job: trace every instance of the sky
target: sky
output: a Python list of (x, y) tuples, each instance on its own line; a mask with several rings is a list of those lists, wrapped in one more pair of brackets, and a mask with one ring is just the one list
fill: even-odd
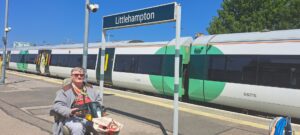
[[(83, 43), (84, 39), (85, 0), (9, 0), (9, 8), (8, 25), (12, 28), (8, 35), (8, 47), (12, 47), (13, 42), (27, 42), (39, 45), (54, 45), (66, 43)], [(89, 28), (89, 42), (101, 42), (102, 22), (102, 17), (108, 15), (140, 9), (173, 2), (177, 2), (182, 6), (181, 35), (183, 37), (189, 36), (193, 37), (197, 32), (208, 34), (206, 29), (214, 16), (218, 16), (217, 12), (221, 7), (222, 0), (90, 0), (90, 2), (99, 4), (99, 10), (95, 13), (90, 13)], [(111, 30), (106, 31), (110, 41), (133, 40), (142, 40), (147, 42), (158, 41), (169, 41), (175, 38), (175, 22), (171, 22), (161, 24), (142, 26)], [(0, 35), (3, 36), (4, 32), (5, 0), (0, 0)], [(3, 43), (1, 39), (0, 43), (0, 47), (3, 48)]]

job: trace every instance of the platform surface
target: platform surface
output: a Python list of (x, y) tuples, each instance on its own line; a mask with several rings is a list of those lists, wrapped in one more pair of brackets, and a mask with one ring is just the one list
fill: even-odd
[[(53, 103), (55, 96), (55, 92), (61, 88), (62, 80), (41, 76), (12, 71), (8, 71), (8, 73), (5, 85), (0, 85), (0, 120), (1, 118), (0, 130), (5, 134), (26, 134), (30, 135), (34, 134), (39, 135), (48, 134), (52, 134), (53, 117), (49, 116), (49, 111)], [(160, 98), (136, 93), (128, 91), (122, 91), (114, 89), (105, 88), (104, 97), (104, 104), (107, 109), (108, 116), (125, 125), (119, 134), (124, 135), (162, 135), (173, 134), (173, 101), (168, 99)], [(179, 121), (179, 134), (184, 135), (267, 135), (269, 126), (271, 120), (242, 114), (185, 103), (180, 102)], [(296, 134), (299, 135), (299, 125), (293, 125)]]

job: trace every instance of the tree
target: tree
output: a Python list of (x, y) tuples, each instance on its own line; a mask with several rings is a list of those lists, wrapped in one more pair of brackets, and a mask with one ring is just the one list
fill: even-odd
[(209, 26), (206, 30), (211, 34), (234, 33), (241, 32), (246, 32), (261, 31), (265, 29), (271, 30), (294, 29), (300, 28), (300, 0), (224, 0), (222, 4), (222, 9), (218, 10), (218, 17), (214, 17)]

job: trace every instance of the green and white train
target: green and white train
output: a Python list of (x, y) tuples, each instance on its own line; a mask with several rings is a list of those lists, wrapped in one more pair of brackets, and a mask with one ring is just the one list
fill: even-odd
[[(286, 30), (276, 31), (212, 35), (206, 36), (201, 36), (194, 40), (190, 37), (185, 37), (180, 39), (180, 50), (181, 54), (180, 61), (180, 97), (193, 101), (207, 102), (270, 113), (300, 118), (300, 29), (294, 30)], [(174, 78), (174, 66), (175, 40), (167, 42), (112, 42), (106, 44), (105, 65), (105, 84), (116, 87), (137, 90), (164, 95), (173, 96)], [(82, 44), (74, 44), (70, 45), (44, 46), (35, 47), (17, 48), (8, 49), (8, 68), (16, 70), (52, 76), (56, 76), (64, 78), (69, 77), (72, 67), (82, 66)], [(100, 53), (101, 43), (90, 43), (88, 51), (88, 81), (95, 82), (99, 82), (100, 66)]]

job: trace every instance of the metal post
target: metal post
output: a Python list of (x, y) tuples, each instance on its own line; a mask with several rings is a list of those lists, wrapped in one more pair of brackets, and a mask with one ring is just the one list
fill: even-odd
[(9, 2), (10, 1), (6, 0), (5, 15), (4, 31), (3, 42), (4, 47), (3, 54), (2, 69), (2, 76), (0, 82), (0, 84), (5, 84), (5, 80), (6, 76), (5, 73), (6, 73), (5, 69), (6, 71), (6, 52), (7, 48), (6, 50), (7, 44), (7, 33), (9, 32), (8, 23), (8, 6)]
[(84, 39), (83, 54), (83, 59), (82, 66), (85, 70), (86, 75), (85, 80), (86, 82), (87, 78), (87, 63), (88, 47), (88, 42), (89, 26), (89, 11), (88, 6), (90, 3), (90, 1), (88, 0), (86, 0), (85, 7), (85, 26)]
[(179, 41), (180, 37), (181, 23), (181, 7), (178, 3), (176, 6), (176, 41), (175, 53), (174, 76), (174, 106), (173, 123), (173, 135), (178, 135), (178, 113), (179, 108), (178, 104), (179, 94), (178, 95), (179, 89), (179, 70), (180, 64), (179, 66), (180, 54), (180, 48)]
[(101, 63), (100, 67), (101, 65), (100, 70), (100, 83), (99, 81), (100, 87), (99, 85), (100, 89), (100, 93), (102, 101), (102, 105), (103, 105), (103, 101), (104, 85), (104, 71), (105, 55), (105, 47), (106, 41), (105, 39), (106, 35), (106, 31), (104, 30), (102, 30), (102, 39), (101, 54)]

